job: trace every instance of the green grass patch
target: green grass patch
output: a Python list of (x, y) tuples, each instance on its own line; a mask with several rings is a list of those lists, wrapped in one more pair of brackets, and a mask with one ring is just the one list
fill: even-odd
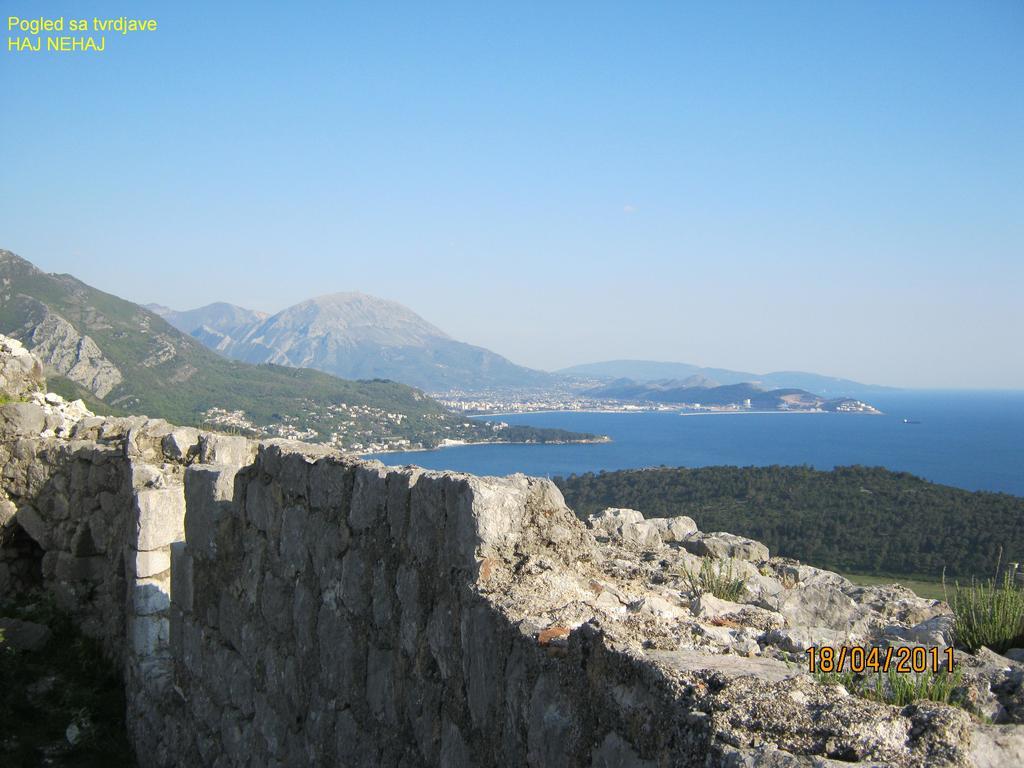
[(909, 589), (922, 598), (938, 600), (946, 600), (946, 594), (941, 579), (929, 579), (923, 576), (910, 576), (844, 573), (842, 575), (855, 584), (867, 586), (898, 584)]
[[(125, 701), (122, 681), (115, 668), (104, 656), (98, 643), (79, 634), (66, 616), (56, 609), (47, 596), (34, 594), (15, 603), (6, 602), (0, 606), (0, 615), (45, 624), (54, 633), (46, 646), (38, 651), (18, 651), (0, 640), (0, 765), (21, 766), (50, 765), (80, 768), (130, 768), (134, 763), (125, 730)], [(77, 743), (72, 746), (65, 736), (71, 723), (79, 730)]]

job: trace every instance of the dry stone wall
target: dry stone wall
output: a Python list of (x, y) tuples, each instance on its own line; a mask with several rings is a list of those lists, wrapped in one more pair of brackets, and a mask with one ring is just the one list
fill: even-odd
[[(588, 536), (582, 525), (568, 514), (552, 484), (523, 477), (499, 480), (409, 469), (395, 470), (337, 457), (310, 456), (275, 445), (264, 447), (251, 467), (193, 465), (186, 471), (186, 542), (175, 550), (171, 636), (175, 699), (140, 739), (153, 739), (144, 749), (160, 764), (413, 766), (528, 765), (590, 765), (592, 742), (603, 745), (599, 709), (590, 706), (591, 687), (605, 687), (606, 677), (576, 677), (565, 654), (541, 645), (490, 603), (477, 584), (505, 563), (535, 547), (566, 563), (585, 551)], [(668, 691), (650, 698), (649, 717), (671, 712)], [(610, 751), (627, 755), (632, 750), (621, 738), (611, 737)]]

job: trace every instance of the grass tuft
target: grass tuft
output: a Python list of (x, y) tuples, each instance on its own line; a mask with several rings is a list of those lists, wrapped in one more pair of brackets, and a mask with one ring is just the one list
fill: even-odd
[(887, 673), (858, 674), (848, 670), (827, 673), (819, 672), (814, 674), (815, 680), (824, 685), (841, 685), (853, 694), (868, 699), (902, 707), (923, 700), (958, 705), (963, 703), (954, 695), (961, 684), (962, 670), (917, 673), (901, 673), (890, 667)]
[(695, 573), (689, 570), (683, 570), (682, 577), (689, 591), (696, 595), (709, 593), (720, 599), (735, 602), (742, 596), (746, 579), (735, 574), (732, 560), (717, 560), (706, 556), (702, 561), (699, 571)]

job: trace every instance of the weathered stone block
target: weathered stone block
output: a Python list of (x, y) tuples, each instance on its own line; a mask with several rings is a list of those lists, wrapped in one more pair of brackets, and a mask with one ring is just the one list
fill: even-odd
[(445, 719), (442, 730), (441, 748), (439, 762), (440, 768), (457, 768), (471, 764), (470, 754), (464, 738), (455, 723)]
[(193, 554), (198, 557), (213, 558), (217, 552), (217, 536), (221, 520), (230, 513), (234, 491), (234, 483), (238, 467), (219, 465), (192, 465), (186, 469), (184, 482), (186, 509), (184, 524), (186, 539)]
[(291, 626), (291, 601), (292, 593), (291, 586), (268, 572), (263, 581), (261, 600), (261, 609), (262, 615), (267, 624), (281, 634), (287, 634)]
[(390, 650), (370, 646), (367, 658), (367, 696), (371, 711), (377, 719), (391, 725), (397, 725), (398, 721), (395, 711), (394, 692), (394, 675)]
[(131, 611), (137, 615), (150, 615), (160, 613), (166, 610), (170, 604), (170, 576), (161, 577), (136, 579), (129, 587)]
[(300, 501), (308, 504), (309, 488), (309, 474), (312, 464), (306, 456), (296, 451), (282, 452), (277, 478), (281, 486), (285, 499), (292, 504)]
[(81, 521), (77, 527), (71, 541), (71, 550), (74, 555), (81, 557), (86, 557), (101, 554), (101, 551), (96, 542), (88, 521)]
[(387, 483), (388, 490), (387, 507), (387, 516), (392, 538), (396, 541), (401, 541), (405, 535), (407, 530), (411, 497), (411, 489), (423, 473), (418, 469), (407, 469), (400, 472), (393, 472), (389, 475)]
[(335, 692), (341, 705), (347, 705), (351, 700), (355, 666), (353, 647), (353, 628), (344, 611), (323, 604), (318, 612), (317, 631), (321, 673), (320, 684), (326, 690)]
[(199, 450), (199, 441), (200, 433), (197, 429), (186, 427), (178, 427), (162, 438), (162, 448), (165, 455), (169, 460), (183, 463), (188, 460), (197, 457)]
[(526, 476), (518, 475), (502, 479), (448, 476), (447, 480), (446, 501), (445, 545), (451, 565), (468, 569), (475, 568), (478, 554), (509, 543), (522, 527), (528, 500), (532, 494)]
[(218, 608), (218, 622), (220, 631), (224, 640), (238, 651), (243, 647), (242, 628), (248, 618), (237, 598), (225, 590), (219, 595)]
[(200, 462), (204, 464), (217, 464), (232, 465), (239, 468), (252, 462), (256, 452), (256, 444), (243, 437), (222, 435), (211, 433), (201, 433), (199, 440), (199, 450)]
[(185, 499), (182, 486), (173, 486), (166, 488), (148, 488), (137, 491), (135, 495), (135, 527), (136, 541), (132, 542), (138, 551), (147, 551), (160, 549), (184, 538)]
[(173, 664), (166, 651), (160, 650), (153, 656), (145, 658), (137, 665), (137, 678), (141, 681), (148, 696), (161, 696), (166, 694), (170, 689), (173, 682)]
[(387, 470), (380, 464), (371, 464), (358, 467), (356, 471), (351, 506), (348, 517), (349, 524), (354, 532), (358, 533), (383, 523), (387, 494)]
[(282, 508), (282, 502), (279, 485), (272, 483), (267, 483), (257, 477), (250, 479), (246, 487), (245, 508), (246, 519), (254, 526), (261, 531), (272, 534), (276, 533), (279, 525)]
[(166, 617), (148, 615), (146, 616), (129, 617), (128, 624), (129, 647), (136, 656), (148, 656), (168, 647), (169, 643), (170, 626), (169, 621)]
[(171, 591), (171, 598), (174, 604), (183, 611), (192, 612), (194, 605), (194, 582), (193, 559), (185, 542), (176, 542), (170, 545)]
[(135, 576), (139, 578), (151, 577), (167, 571), (171, 564), (171, 555), (168, 549), (140, 552), (132, 551), (130, 563)]
[(309, 515), (304, 507), (297, 505), (291, 505), (282, 512), (282, 520), (279, 553), (281, 557), (282, 563), (290, 574), (294, 575), (303, 571), (306, 567), (309, 555), (306, 542)]
[(641, 759), (631, 745), (615, 732), (609, 732), (600, 744), (593, 749), (591, 755), (591, 768), (657, 768), (657, 762)]
[(18, 507), (4, 495), (0, 492), (0, 528), (6, 527), (9, 523), (13, 522)]
[(342, 583), (341, 596), (345, 606), (354, 613), (361, 616), (366, 613), (371, 601), (370, 588), (371, 575), (367, 563), (361, 550), (351, 548), (345, 555), (342, 562)]
[(392, 625), (394, 608), (394, 586), (393, 577), (389, 575), (386, 563), (382, 560), (373, 565), (372, 598), (372, 614), (374, 623), (378, 628), (385, 629)]
[(101, 556), (83, 557), (78, 557), (62, 551), (58, 556), (55, 575), (58, 580), (65, 581), (85, 581), (98, 582), (111, 575), (110, 566), (106, 558)]
[(26, 504), (18, 508), (14, 520), (44, 551), (52, 546), (50, 535), (50, 526), (43, 519), (33, 506)]
[(410, 508), (406, 541), (407, 547), (421, 563), (428, 563), (437, 557), (445, 522), (445, 489), (444, 478), (432, 473), (427, 473), (421, 476), (410, 492)]
[(344, 520), (347, 516), (351, 500), (351, 492), (354, 479), (354, 468), (334, 458), (321, 458), (309, 470), (309, 501), (311, 509), (324, 512), (327, 520)]
[(465, 692), (474, 728), (486, 731), (492, 728), (497, 704), (502, 694), (501, 669), (490, 661), (500, 656), (493, 609), (489, 604), (479, 601), (463, 608), (460, 625), (461, 657)]

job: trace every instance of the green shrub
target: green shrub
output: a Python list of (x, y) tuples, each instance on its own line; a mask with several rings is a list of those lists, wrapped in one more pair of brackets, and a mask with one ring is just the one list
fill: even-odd
[(1008, 569), (1001, 579), (992, 579), (982, 583), (973, 581), (967, 586), (955, 585), (952, 593), (947, 593), (946, 599), (955, 614), (955, 634), (957, 643), (972, 652), (983, 646), (1000, 653), (1014, 647), (1024, 647), (1024, 590), (1015, 584), (1013, 575)]
[(684, 569), (681, 575), (689, 591), (697, 595), (709, 593), (723, 600), (736, 601), (744, 593), (745, 579), (737, 576), (734, 572), (733, 563), (731, 559), (723, 561), (705, 556), (702, 560), (700, 570), (696, 573)]

